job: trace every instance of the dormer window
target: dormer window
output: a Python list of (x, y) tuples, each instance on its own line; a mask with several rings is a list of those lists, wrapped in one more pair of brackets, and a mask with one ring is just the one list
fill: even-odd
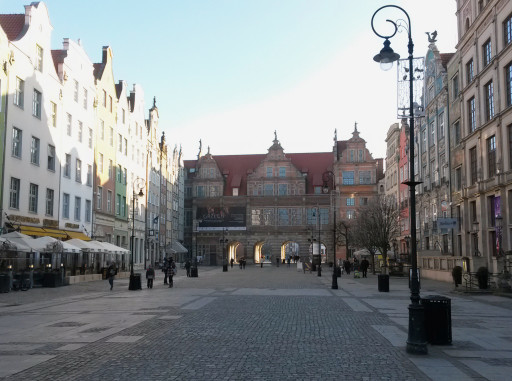
[(271, 167), (267, 167), (266, 170), (266, 177), (273, 177), (273, 168)]
[(233, 188), (233, 196), (238, 196), (239, 194), (239, 188)]

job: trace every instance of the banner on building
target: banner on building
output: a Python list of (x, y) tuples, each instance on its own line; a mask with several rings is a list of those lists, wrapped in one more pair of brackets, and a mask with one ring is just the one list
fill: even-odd
[(455, 218), (438, 218), (437, 221), (438, 226), (440, 230), (449, 230), (457, 228), (457, 219)]
[(212, 231), (225, 229), (230, 230), (246, 230), (246, 211), (245, 207), (197, 207), (196, 218), (198, 223), (197, 228), (198, 231)]

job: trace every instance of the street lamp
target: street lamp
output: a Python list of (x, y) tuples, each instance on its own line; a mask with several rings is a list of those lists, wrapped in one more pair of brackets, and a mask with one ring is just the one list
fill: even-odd
[(414, 45), (411, 36), (411, 23), (408, 13), (401, 7), (394, 5), (386, 5), (379, 8), (373, 15), (371, 21), (371, 26), (374, 33), (378, 36), (384, 39), (384, 48), (374, 57), (374, 61), (379, 62), (384, 70), (391, 69), (393, 62), (399, 60), (399, 55), (392, 50), (389, 39), (393, 37), (398, 31), (399, 27), (396, 22), (389, 19), (385, 20), (394, 26), (394, 32), (389, 35), (382, 35), (377, 32), (374, 27), (374, 19), (377, 13), (385, 8), (395, 8), (403, 12), (407, 18), (407, 26), (399, 25), (408, 31), (409, 90), (409, 105), (410, 123), (409, 150), (410, 180), (403, 183), (409, 186), (410, 196), (410, 219), (411, 241), (413, 243), (411, 249), (411, 268), (412, 272), (411, 277), (411, 304), (409, 304), (409, 324), (407, 344), (406, 348), (408, 353), (417, 354), (427, 354), (424, 307), (420, 303), (419, 282), (417, 268), (416, 227), (415, 196), (415, 188), (420, 182), (415, 182), (414, 151), (414, 113), (413, 90), (413, 49)]
[(331, 289), (338, 289), (337, 275), (336, 254), (336, 234), (337, 230), (336, 223), (336, 196), (335, 192), (336, 188), (334, 172), (330, 171), (326, 171), (323, 175), (323, 179), (324, 183), (323, 189), (324, 193), (327, 193), (329, 189), (328, 184), (329, 181), (332, 181), (332, 195), (334, 195), (333, 206), (333, 267), (332, 280), (332, 284)]
[(479, 223), (477, 220), (476, 220), (474, 220), (472, 224), (473, 226), (473, 238), (474, 254), (475, 256), (479, 256), (478, 243)]
[(407, 263), (410, 264), (409, 252), (410, 244), (410, 236), (408, 235), (404, 237), (406, 245), (406, 251), (407, 259)]
[(227, 228), (222, 228), (222, 239), (219, 240), (221, 244), (222, 242), (223, 248), (223, 272), (227, 272), (228, 270), (228, 262), (226, 256), (226, 245), (229, 240), (226, 237), (225, 239), (225, 234), (227, 230)]
[[(137, 290), (141, 289), (141, 281), (140, 276), (135, 278), (134, 269), (134, 262), (135, 240), (135, 198), (144, 196), (143, 189), (145, 185), (144, 179), (138, 178), (134, 180), (132, 190), (133, 191), (132, 198), (132, 225), (131, 246), (130, 271), (129, 290)], [(138, 193), (136, 193), (136, 189), (140, 189)]]

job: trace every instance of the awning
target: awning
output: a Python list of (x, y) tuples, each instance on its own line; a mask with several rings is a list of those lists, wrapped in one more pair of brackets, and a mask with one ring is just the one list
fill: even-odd
[(177, 253), (186, 253), (189, 251), (179, 242), (173, 241), (172, 244), (172, 252)]
[(43, 236), (49, 236), (54, 238), (67, 239), (67, 234), (62, 230), (50, 228), (37, 227), (33, 226), (21, 225), (19, 227), (21, 233), (26, 235), (42, 237)]
[(92, 239), (89, 237), (81, 232), (71, 231), (65, 230), (67, 231), (64, 231), (70, 239), (79, 239), (85, 241), (89, 241)]

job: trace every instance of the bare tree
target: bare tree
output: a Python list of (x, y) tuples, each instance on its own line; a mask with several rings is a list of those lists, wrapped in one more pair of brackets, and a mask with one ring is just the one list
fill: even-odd
[(372, 256), (372, 267), (375, 268), (373, 256), (377, 249), (381, 252), (385, 268), (387, 264), (387, 252), (391, 248), (390, 243), (400, 235), (399, 222), (400, 212), (393, 197), (389, 196), (379, 196), (370, 202), (367, 207), (362, 208), (356, 220), (354, 228), (353, 240), (356, 245), (367, 249)]
[(349, 255), (349, 246), (352, 245), (352, 234), (353, 220), (342, 220), (336, 223), (336, 246), (339, 247), (344, 245), (346, 248), (346, 254), (348, 259)]

